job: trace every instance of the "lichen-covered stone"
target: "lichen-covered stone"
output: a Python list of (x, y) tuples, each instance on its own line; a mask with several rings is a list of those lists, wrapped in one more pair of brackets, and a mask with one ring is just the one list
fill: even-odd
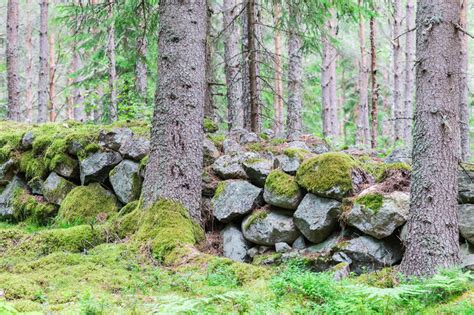
[(289, 174), (291, 175), (295, 175), (298, 169), (301, 164), (301, 162), (299, 158), (295, 156), (296, 157), (290, 157), (284, 154), (275, 157), (275, 168), (279, 168), (283, 170), (284, 172)]
[(292, 247), (293, 248), (298, 250), (302, 250), (306, 248), (306, 241), (304, 237), (305, 236), (300, 236), (293, 242)]
[(325, 240), (324, 241), (317, 244), (310, 245), (305, 249), (305, 253), (314, 254), (327, 254), (331, 252), (337, 244), (342, 238), (343, 237), (343, 233), (339, 232), (334, 232)]
[(459, 227), (461, 235), (469, 242), (474, 245), (474, 205), (472, 204), (461, 204), (463, 205), (459, 205)]
[(260, 140), (257, 134), (256, 134), (252, 132), (248, 132), (250, 133), (245, 133), (241, 135), (240, 140), (240, 144), (245, 145), (246, 144), (259, 142)]
[(474, 204), (474, 171), (465, 170), (467, 171), (465, 171), (463, 170), (459, 172), (459, 177), (458, 181), (459, 185), (459, 198), (462, 204), (463, 203), (469, 203)]
[(47, 178), (44, 182), (42, 188), (42, 193), (46, 200), (51, 203), (58, 205), (60, 205), (69, 192), (77, 186), (60, 176), (53, 171)]
[(297, 183), (295, 178), (279, 170), (273, 170), (269, 175), (266, 180), (264, 190), (264, 198), (265, 202), (271, 205), (282, 208), (291, 210), (295, 210), (297, 208), (303, 197), (303, 193), (299, 187)]
[(222, 179), (247, 179), (247, 174), (243, 168), (242, 163), (247, 160), (255, 159), (260, 158), (258, 154), (251, 152), (243, 152), (233, 155), (224, 155), (220, 157), (213, 163), (212, 167), (215, 173)]
[(6, 220), (11, 219), (14, 211), (13, 204), (15, 191), (19, 188), (26, 189), (26, 184), (19, 176), (14, 176), (12, 180), (8, 184), (5, 188), (0, 194), (0, 220)]
[(103, 182), (108, 176), (112, 168), (113, 168), (122, 161), (122, 156), (117, 152), (111, 151), (109, 152), (97, 152), (91, 155), (85, 159), (81, 161), (80, 168), (80, 175), (82, 186), (92, 182)]
[(212, 165), (215, 161), (220, 156), (220, 152), (211, 140), (205, 138), (203, 144), (203, 153), (204, 165), (207, 166)]
[(59, 221), (64, 223), (71, 224), (91, 223), (105, 219), (118, 211), (118, 205), (117, 200), (113, 193), (107, 190), (97, 183), (93, 183), (87, 186), (79, 186), (70, 191), (61, 204), (58, 215)]
[(15, 171), (15, 167), (16, 163), (13, 159), (9, 159), (3, 163), (0, 163), (0, 186), (2, 186), (7, 185), (9, 181), (13, 178)]
[(410, 150), (403, 148), (396, 148), (390, 153), (384, 161), (386, 163), (400, 163), (411, 164), (412, 160), (411, 158), (411, 154)]
[(41, 195), (43, 194), (42, 190), (44, 182), (44, 180), (39, 177), (35, 177), (31, 179), (27, 184), (30, 189), (31, 193), (34, 195)]
[(242, 231), (245, 238), (249, 241), (258, 245), (273, 246), (277, 243), (282, 242), (289, 243), (293, 243), (301, 234), (296, 227), (291, 216), (281, 211), (271, 211), (259, 210), (248, 216), (242, 221)]
[(20, 188), (15, 190), (12, 203), (13, 207), (13, 216), (15, 221), (19, 222), (23, 221), (27, 221), (31, 224), (40, 225), (46, 225), (52, 222), (53, 218), (57, 213), (58, 206), (54, 204), (46, 202), (43, 197), (39, 196), (34, 196), (28, 193), (26, 189)]
[(225, 139), (222, 143), (223, 154), (230, 155), (238, 153), (245, 151), (244, 149), (236, 140), (232, 139)]
[(113, 189), (118, 198), (122, 203), (126, 204), (139, 198), (141, 190), (142, 179), (139, 174), (139, 164), (135, 162), (128, 160), (124, 160), (118, 164), (110, 173), (109, 179)]
[(275, 244), (275, 251), (278, 253), (286, 253), (290, 251), (291, 251), (292, 248), (287, 243), (283, 242), (280, 242)]
[(150, 141), (144, 138), (138, 137), (133, 137), (131, 138), (126, 138), (120, 146), (119, 151), (124, 158), (131, 159), (135, 161), (139, 161), (149, 154), (150, 148)]
[(116, 128), (111, 131), (101, 130), (99, 134), (99, 144), (105, 147), (113, 150), (118, 151), (123, 144), (133, 136), (132, 130), (128, 128)]
[(61, 176), (71, 179), (74, 179), (78, 178), (79, 174), (79, 164), (78, 160), (72, 158), (66, 155), (63, 155), (61, 159), (55, 161), (54, 166), (52, 169), (53, 172), (55, 172)]
[(261, 192), (261, 189), (243, 180), (231, 180), (220, 183), (212, 200), (213, 210), (214, 216), (220, 221), (225, 222), (229, 222), (250, 212), (255, 206)]
[(251, 159), (245, 160), (242, 164), (243, 168), (245, 171), (250, 182), (255, 185), (259, 187), (264, 187), (265, 183), (267, 177), (270, 173), (272, 169), (273, 165), (272, 161), (268, 159), (257, 158), (255, 159)]
[(389, 194), (384, 195), (376, 193), (363, 193), (354, 201), (353, 206), (347, 217), (348, 224), (373, 237), (380, 239), (390, 236), (397, 228), (405, 223), (408, 217), (409, 209), (409, 194), (396, 191)]
[(30, 150), (32, 147), (34, 139), (35, 141), (35, 136), (33, 132), (31, 131), (27, 131), (23, 136), (21, 140), (21, 146), (23, 150)]
[(293, 216), (296, 225), (307, 239), (314, 243), (319, 243), (325, 240), (334, 230), (337, 225), (338, 218), (341, 213), (341, 203), (335, 200), (324, 198), (308, 193), (303, 199), (299, 205)]
[(221, 235), (223, 240), (223, 256), (239, 262), (243, 262), (247, 261), (248, 257), (247, 252), (250, 248), (250, 243), (244, 238), (242, 233), (238, 227), (233, 224), (229, 224), (221, 231)]

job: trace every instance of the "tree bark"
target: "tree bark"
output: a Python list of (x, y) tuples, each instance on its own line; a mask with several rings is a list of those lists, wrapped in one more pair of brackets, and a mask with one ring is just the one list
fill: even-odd
[(402, 140), (403, 138), (404, 115), (401, 100), (402, 94), (401, 89), (402, 85), (401, 78), (401, 62), (400, 57), (402, 52), (400, 42), (400, 38), (402, 26), (402, 5), (401, 0), (393, 0), (393, 22), (392, 31), (393, 35), (392, 42), (393, 66), (393, 77), (394, 75), (393, 84), (393, 115), (394, 137), (395, 142)]
[(228, 117), (229, 129), (236, 129), (244, 127), (244, 113), (242, 99), (242, 85), (241, 56), (239, 46), (240, 35), (238, 21), (238, 17), (240, 10), (239, 2), (235, 0), (224, 0), (223, 20), (224, 36), (224, 51), (225, 73), (227, 88)]
[(145, 207), (149, 206), (161, 198), (174, 200), (184, 205), (195, 220), (200, 220), (200, 210), (203, 154), (202, 156), (203, 132), (202, 128), (205, 91), (205, 66), (207, 8), (205, 0), (175, 2), (173, 1), (162, 1), (160, 5), (160, 17), (158, 49), (158, 70), (159, 76), (157, 82), (156, 100), (151, 138), (151, 150), (146, 172), (143, 193)]
[(408, 147), (411, 147), (412, 139), (413, 104), (414, 97), (415, 75), (415, 46), (416, 34), (415, 29), (416, 25), (415, 20), (415, 0), (407, 0), (406, 11), (406, 41), (405, 54), (406, 58), (405, 63), (405, 76), (404, 99), (404, 115), (406, 119), (403, 120), (403, 138)]
[[(83, 79), (80, 75), (75, 77), (73, 81), (74, 86), (72, 92), (72, 116), (74, 120), (79, 121), (86, 121), (86, 115), (83, 102), (84, 100), (83, 94), (81, 88), (77, 86)], [(77, 72), (83, 67), (81, 55), (82, 55), (78, 50), (75, 44), (73, 58), (71, 67), (73, 72)]]
[(49, 5), (48, 0), (42, 0), (40, 3), (40, 16), (39, 39), (39, 65), (38, 88), (38, 108), (37, 123), (45, 123), (48, 119), (48, 108), (49, 100), (48, 96), (49, 94), (48, 90), (49, 78), (49, 66), (48, 31), (48, 7)]
[(113, 18), (114, 2), (113, 0), (109, 0), (108, 7), (108, 18), (110, 19), (108, 29), (108, 40), (107, 47), (106, 51), (108, 60), (108, 71), (109, 91), (110, 95), (109, 106), (109, 121), (115, 121), (118, 119), (117, 104), (116, 75), (116, 61), (115, 38), (115, 28)]
[[(461, 94), (460, 99), (460, 110), (459, 117), (460, 115), (461, 159), (463, 161), (469, 161), (471, 156), (469, 120), (468, 85), (468, 74), (467, 76), (468, 68), (468, 38), (466, 33), (458, 32), (461, 37), (462, 70), (462, 74), (460, 82), (461, 85), (460, 90)], [(467, 30), (467, 22), (468, 0), (460, 0), (461, 8), (460, 25), (463, 29)]]
[(19, 55), (18, 39), (19, 31), (19, 4), (18, 0), (8, 0), (7, 7), (7, 36), (6, 51), (8, 91), (8, 119), (15, 121), (20, 121), (20, 104), (19, 59), (18, 61)]
[[(369, 125), (368, 94), (368, 74), (369, 70), (367, 64), (366, 40), (365, 33), (365, 25), (363, 17), (360, 14), (359, 19), (359, 38), (360, 52), (358, 82), (359, 90), (359, 105), (356, 126), (357, 124), (356, 137), (356, 144), (363, 147), (368, 148), (370, 139)], [(361, 0), (359, 0), (359, 5), (361, 5)]]
[(242, 26), (242, 65), (241, 63), (242, 71), (242, 103), (244, 115), (244, 128), (250, 131), (250, 92), (249, 69), (249, 48), (247, 11), (248, 7), (248, 0), (244, 0), (246, 1), (242, 1), (242, 12), (241, 16)]
[(49, 121), (52, 122), (56, 121), (56, 107), (55, 100), (56, 94), (55, 79), (56, 79), (55, 75), (56, 71), (55, 52), (55, 38), (54, 33), (50, 32), (49, 39), (49, 91), (48, 89), (49, 95), (49, 104), (48, 108), (49, 116)]
[(27, 0), (26, 20), (25, 39), (26, 56), (25, 79), (25, 116), (26, 122), (30, 123), (33, 122), (33, 45), (32, 36), (33, 32), (32, 5), (31, 0)]
[(206, 88), (205, 95), (204, 116), (214, 121), (216, 117), (215, 116), (215, 108), (213, 96), (213, 83), (215, 79), (214, 60), (215, 48), (212, 40), (213, 36), (212, 32), (213, 30), (211, 20), (212, 16), (214, 12), (211, 1), (207, 0), (208, 13), (207, 16), (206, 44)]
[(371, 91), (372, 95), (371, 100), (371, 148), (376, 148), (377, 144), (378, 130), (378, 109), (379, 87), (377, 81), (377, 66), (376, 43), (376, 27), (377, 27), (375, 18), (371, 16), (370, 21), (370, 34), (371, 56)]
[(249, 76), (250, 119), (250, 130), (253, 132), (260, 132), (260, 107), (258, 91), (258, 81), (257, 46), (256, 39), (257, 35), (256, 30), (256, 17), (255, 0), (248, 0), (247, 9), (248, 37)]
[(288, 42), (288, 79), (287, 124), (287, 131), (289, 135), (295, 132), (300, 132), (302, 128), (302, 119), (301, 115), (302, 107), (302, 78), (303, 74), (302, 55), (302, 43), (299, 25), (301, 21), (298, 10), (294, 4), (289, 3), (290, 28)]
[(417, 23), (416, 46), (418, 66), (416, 71), (417, 93), (415, 116), (413, 150), (413, 165), (410, 210), (408, 225), (407, 247), (400, 268), (404, 274), (420, 276), (434, 274), (438, 268), (448, 268), (459, 264), (459, 238), (457, 208), (458, 185), (459, 135), (458, 121), (459, 115), (460, 83), (462, 68), (462, 59), (459, 53), (463, 44), (456, 28), (460, 15), (460, 0), (419, 0), (417, 7)]
[(274, 57), (274, 72), (275, 70), (274, 82), (274, 130), (276, 134), (283, 132), (283, 96), (282, 67), (282, 59), (281, 34), (280, 30), (281, 24), (281, 8), (279, 0), (275, 0), (274, 3), (274, 24), (275, 28), (274, 35), (274, 46), (275, 50)]
[(147, 47), (147, 42), (146, 35), (142, 34), (137, 40), (137, 57), (135, 73), (136, 77), (136, 89), (138, 94), (144, 102), (146, 102), (147, 96), (147, 67), (146, 63)]

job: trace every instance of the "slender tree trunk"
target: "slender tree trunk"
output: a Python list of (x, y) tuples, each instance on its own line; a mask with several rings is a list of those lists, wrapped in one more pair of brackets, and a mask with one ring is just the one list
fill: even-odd
[(48, 119), (48, 108), (49, 100), (48, 96), (49, 94), (48, 90), (49, 76), (49, 66), (48, 31), (48, 0), (42, 0), (40, 3), (40, 16), (39, 39), (39, 66), (38, 89), (38, 109), (37, 122), (42, 123), (46, 122)]
[(28, 123), (31, 123), (33, 120), (33, 45), (32, 36), (33, 32), (32, 5), (31, 0), (27, 0), (26, 18), (25, 41), (26, 54), (25, 83), (25, 118)]
[[(332, 138), (336, 141), (339, 135), (340, 127), (338, 115), (339, 108), (338, 104), (337, 91), (337, 63), (338, 53), (335, 47), (331, 45), (331, 50), (330, 50), (332, 58), (331, 57), (332, 62), (330, 66), (330, 89), (329, 93), (331, 101), (330, 113), (331, 117), (330, 121)], [(331, 33), (333, 37), (337, 37), (337, 28), (338, 30), (337, 22), (337, 18), (335, 13), (332, 9), (331, 15), (333, 17), (329, 20)]]
[(56, 71), (55, 52), (55, 38), (54, 33), (50, 32), (49, 39), (49, 96), (49, 106), (48, 110), (49, 114), (49, 121), (53, 122), (56, 121), (56, 106), (55, 102), (56, 92), (55, 81), (56, 77), (55, 75)]
[(403, 128), (405, 119), (401, 102), (402, 92), (401, 93), (402, 84), (401, 77), (402, 73), (400, 56), (402, 51), (400, 43), (400, 38), (402, 26), (402, 5), (401, 0), (393, 0), (393, 34), (392, 43), (393, 65), (393, 74), (394, 78), (393, 83), (393, 115), (394, 137), (395, 142), (403, 139)]
[[(461, 91), (460, 102), (460, 115), (461, 159), (463, 161), (469, 161), (471, 156), (470, 139), (469, 120), (468, 85), (468, 78), (467, 74), (468, 68), (468, 38), (465, 33), (459, 32), (461, 37), (462, 71), (460, 93)], [(467, 22), (468, 0), (460, 0), (461, 6), (460, 26), (465, 29), (467, 29)]]
[(281, 24), (281, 8), (279, 0), (275, 0), (274, 3), (274, 23), (275, 27), (274, 36), (274, 45), (275, 49), (274, 60), (274, 69), (275, 73), (274, 80), (274, 91), (274, 129), (275, 133), (281, 133), (283, 130), (283, 96), (282, 67), (282, 60), (281, 34), (280, 30)]
[(411, 147), (412, 139), (413, 102), (414, 98), (415, 74), (415, 43), (416, 37), (415, 26), (416, 28), (415, 19), (415, 0), (407, 0), (406, 11), (406, 41), (405, 54), (406, 58), (405, 63), (405, 76), (404, 99), (404, 115), (406, 119), (403, 120), (403, 134), (404, 132), (403, 138), (408, 147)]
[(229, 129), (236, 129), (244, 127), (244, 113), (242, 99), (242, 85), (241, 56), (239, 46), (240, 35), (238, 21), (238, 17), (240, 10), (239, 2), (235, 0), (224, 0), (223, 24), (224, 30), (224, 49), (225, 71), (227, 90), (228, 116)]
[(249, 75), (249, 82), (250, 86), (249, 90), (250, 102), (250, 130), (253, 132), (259, 132), (260, 128), (260, 111), (258, 91), (257, 55), (256, 36), (256, 17), (255, 0), (248, 0), (247, 8), (248, 36)]
[[(365, 32), (365, 25), (364, 20), (361, 15), (359, 18), (359, 37), (360, 53), (358, 82), (359, 90), (359, 106), (356, 126), (357, 124), (356, 137), (356, 144), (368, 148), (370, 139), (369, 124), (368, 95), (368, 73), (369, 71), (367, 63), (366, 41)], [(361, 4), (361, 0), (359, 0), (359, 5)]]
[(371, 119), (372, 117), (371, 126), (371, 148), (376, 148), (377, 144), (378, 130), (378, 109), (379, 87), (377, 81), (377, 66), (376, 43), (376, 27), (377, 27), (375, 18), (371, 16), (370, 23), (370, 33), (371, 55), (371, 91), (372, 95), (371, 100)]
[(143, 192), (144, 206), (149, 206), (161, 198), (174, 200), (181, 203), (189, 210), (192, 217), (196, 220), (200, 219), (201, 183), (203, 158), (202, 154), (203, 132), (202, 126), (205, 92), (205, 43), (207, 15), (206, 0), (191, 1), (173, 2), (164, 1), (160, 6), (160, 17), (158, 49), (158, 77), (155, 108), (151, 138), (151, 150), (146, 172)]
[(287, 105), (288, 109), (287, 120), (287, 131), (289, 135), (296, 132), (300, 132), (302, 128), (302, 119), (301, 115), (302, 107), (302, 78), (303, 74), (302, 55), (302, 43), (299, 26), (301, 21), (297, 7), (289, 3), (290, 29), (288, 41), (288, 98)]
[[(215, 76), (214, 65), (214, 46), (212, 38), (213, 38), (212, 29), (213, 31), (211, 20), (214, 11), (213, 9), (211, 0), (207, 0), (208, 11), (207, 18), (206, 43), (206, 88), (205, 95), (204, 116), (212, 120), (215, 120), (215, 112), (213, 96), (213, 84)], [(240, 55), (239, 58), (240, 61)]]
[[(418, 276), (434, 274), (438, 268), (448, 268), (459, 264), (459, 236), (457, 212), (459, 145), (459, 130), (458, 126), (460, 91), (460, 81), (462, 76), (461, 37), (457, 35), (456, 25), (460, 16), (460, 0), (419, 0), (417, 7), (417, 36), (416, 40), (417, 62), (417, 94), (415, 116), (413, 150), (413, 165), (410, 210), (406, 251), (399, 269), (405, 274)], [(432, 20), (435, 15), (438, 20)]]
[(118, 100), (117, 102), (116, 77), (116, 66), (115, 33), (115, 28), (113, 18), (114, 2), (113, 0), (109, 0), (108, 7), (108, 16), (111, 21), (108, 27), (108, 41), (107, 46), (108, 70), (109, 92), (110, 94), (109, 113), (109, 121), (116, 121), (118, 118), (117, 106)]
[(246, 1), (242, 1), (242, 12), (241, 16), (242, 24), (242, 66), (242, 102), (244, 114), (244, 128), (250, 131), (250, 91), (249, 68), (249, 50), (248, 27), (248, 17), (247, 13), (248, 7), (248, 0), (244, 0)]
[[(86, 115), (83, 100), (84, 99), (83, 94), (81, 88), (77, 86), (83, 79), (81, 75), (77, 75), (72, 82), (74, 85), (72, 92), (72, 118), (77, 121), (86, 121)], [(81, 57), (81, 53), (78, 49), (76, 44), (74, 48), (73, 58), (71, 66), (71, 70), (73, 73), (79, 71), (83, 66)]]
[(137, 57), (135, 73), (136, 77), (136, 89), (138, 94), (144, 102), (146, 102), (147, 96), (147, 67), (146, 63), (147, 47), (147, 42), (146, 35), (144, 34), (137, 39)]
[(18, 0), (8, 0), (7, 7), (7, 40), (6, 47), (8, 94), (8, 119), (16, 121), (20, 121), (20, 104), (19, 59), (18, 39), (19, 23), (19, 4)]

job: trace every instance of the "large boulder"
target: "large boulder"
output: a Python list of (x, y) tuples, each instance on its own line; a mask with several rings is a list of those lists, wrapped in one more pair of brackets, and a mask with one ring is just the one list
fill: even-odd
[(76, 187), (76, 185), (60, 176), (53, 171), (47, 178), (44, 182), (42, 186), (42, 193), (46, 200), (51, 203), (58, 205), (60, 205), (69, 192)]
[(349, 240), (341, 242), (337, 245), (338, 251), (333, 257), (334, 259), (338, 256), (342, 258), (352, 265), (350, 270), (358, 274), (365, 272), (377, 270), (385, 267), (394, 265), (401, 260), (403, 254), (401, 244), (394, 238), (382, 240), (378, 240), (369, 236), (360, 236)]
[(242, 223), (242, 229), (244, 237), (249, 241), (258, 245), (273, 246), (277, 243), (283, 242), (292, 244), (301, 234), (296, 227), (291, 216), (281, 211), (276, 211), (258, 210), (245, 218)]
[(138, 199), (140, 195), (141, 189), (142, 180), (139, 174), (139, 164), (135, 162), (128, 160), (122, 160), (110, 173), (109, 178), (113, 189), (118, 198), (122, 203), (126, 204), (130, 202)]
[(13, 207), (14, 195), (17, 189), (21, 188), (26, 189), (26, 184), (19, 176), (14, 176), (12, 180), (8, 184), (5, 188), (0, 194), (0, 220), (10, 219), (12, 216), (14, 211)]
[(459, 227), (461, 235), (469, 242), (474, 245), (474, 205), (472, 204), (462, 204), (464, 205), (459, 205)]
[(390, 236), (397, 228), (405, 223), (408, 217), (409, 209), (409, 194), (396, 191), (389, 194), (369, 193), (365, 194), (363, 193), (358, 197), (355, 200), (351, 210), (348, 215), (347, 220), (348, 224), (373, 237), (380, 239)]
[(85, 159), (81, 161), (80, 166), (80, 177), (82, 185), (85, 185), (92, 182), (102, 182), (108, 177), (110, 170), (114, 168), (118, 164), (122, 161), (122, 157), (119, 153), (114, 151), (108, 152), (97, 152), (91, 155)]
[(220, 154), (220, 152), (211, 140), (205, 138), (203, 144), (203, 153), (204, 165), (206, 166), (211, 165), (219, 158)]
[(212, 201), (214, 215), (220, 222), (229, 222), (250, 212), (256, 205), (260, 195), (261, 189), (243, 180), (232, 180), (219, 183)]
[(251, 152), (243, 152), (233, 155), (224, 155), (220, 157), (213, 163), (212, 167), (215, 173), (222, 179), (247, 179), (247, 175), (243, 167), (242, 163), (245, 161), (259, 158), (258, 154)]
[(228, 224), (221, 232), (221, 234), (223, 241), (223, 256), (238, 262), (243, 262), (247, 261), (248, 257), (247, 252), (250, 248), (251, 244), (244, 238), (242, 233), (238, 227), (232, 224)]
[(303, 197), (303, 193), (296, 182), (296, 179), (292, 176), (287, 174), (280, 170), (273, 170), (269, 175), (266, 180), (264, 190), (264, 195), (263, 195), (265, 202), (269, 204), (277, 207), (291, 210), (295, 210), (297, 208)]
[(146, 139), (139, 137), (133, 137), (131, 138), (126, 138), (120, 146), (119, 151), (122, 155), (125, 158), (134, 160), (139, 161), (149, 154), (150, 148), (150, 141)]
[(307, 239), (314, 243), (319, 243), (323, 241), (333, 232), (337, 225), (339, 215), (341, 214), (341, 203), (336, 200), (319, 197), (313, 194), (309, 193), (302, 200), (293, 216), (296, 225)]
[(469, 203), (474, 204), (474, 171), (466, 171), (462, 170), (459, 174), (459, 180), (458, 178), (459, 186), (459, 198), (462, 204), (463, 203)]
[(243, 161), (242, 166), (245, 171), (250, 182), (255, 185), (259, 187), (264, 187), (265, 183), (267, 177), (270, 173), (273, 167), (273, 162), (268, 159), (258, 158), (255, 159), (250, 159)]
[(104, 147), (117, 151), (118, 151), (123, 144), (127, 141), (133, 137), (133, 131), (128, 128), (115, 128), (114, 130), (110, 131), (101, 130), (99, 134), (99, 144)]

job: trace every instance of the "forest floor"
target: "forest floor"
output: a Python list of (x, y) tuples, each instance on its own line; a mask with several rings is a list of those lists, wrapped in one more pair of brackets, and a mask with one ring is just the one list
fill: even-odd
[[(334, 281), (332, 273), (316, 273), (308, 271), (303, 260), (295, 260), (279, 266), (257, 266), (234, 263), (226, 259), (207, 255), (202, 259), (174, 266), (164, 266), (151, 259), (145, 251), (133, 247), (125, 240), (118, 243), (87, 244), (90, 249), (75, 253), (71, 244), (69, 251), (65, 249), (69, 240), (73, 244), (79, 240), (74, 231), (94, 227), (80, 226), (65, 228), (39, 228), (29, 225), (12, 225), (0, 222), (0, 314), (107, 314), (324, 314), (474, 314), (474, 287), (472, 275), (458, 271), (447, 271), (429, 280), (404, 281), (399, 279), (392, 269), (359, 276), (352, 275), (341, 281)], [(43, 246), (38, 240), (51, 244), (63, 241), (63, 246)]]

